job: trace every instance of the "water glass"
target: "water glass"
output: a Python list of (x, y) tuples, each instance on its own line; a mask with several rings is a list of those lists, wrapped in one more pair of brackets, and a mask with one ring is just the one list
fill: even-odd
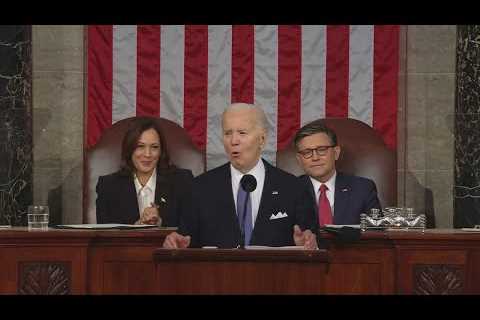
[(29, 205), (27, 214), (28, 222), (28, 231), (44, 231), (48, 230), (49, 216), (49, 210), (48, 206), (38, 205)]

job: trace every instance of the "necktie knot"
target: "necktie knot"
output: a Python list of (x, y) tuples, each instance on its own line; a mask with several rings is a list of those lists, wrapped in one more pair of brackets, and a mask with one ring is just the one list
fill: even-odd
[(327, 188), (326, 184), (321, 184), (320, 189), (320, 193), (325, 193), (326, 190), (328, 190), (328, 186)]

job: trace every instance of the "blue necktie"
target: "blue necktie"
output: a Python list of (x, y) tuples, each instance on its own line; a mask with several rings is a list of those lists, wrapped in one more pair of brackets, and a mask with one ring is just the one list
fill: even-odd
[[(245, 245), (249, 245), (251, 237), (252, 229), (253, 229), (252, 225), (252, 210), (251, 203), (250, 194), (243, 190), (242, 186), (239, 185), (237, 196), (237, 213), (239, 220), (240, 228), (243, 228), (245, 236)], [(243, 215), (244, 211), (245, 199), (247, 199), (247, 205), (246, 210), (245, 221), (243, 221)]]

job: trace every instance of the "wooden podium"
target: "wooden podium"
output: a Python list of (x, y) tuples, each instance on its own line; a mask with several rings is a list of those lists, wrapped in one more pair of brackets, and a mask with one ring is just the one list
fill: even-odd
[(325, 286), (325, 274), (329, 272), (329, 253), (325, 250), (309, 250), (262, 249), (258, 250), (244, 249), (181, 249), (177, 250), (157, 249), (155, 253), (157, 292), (163, 294), (272, 294), (321, 293)]
[(282, 294), (480, 294), (480, 233), (470, 233), (459, 230), (431, 229), (424, 232), (412, 231), (372, 231), (363, 233), (359, 242), (345, 245), (338, 244), (330, 235), (322, 235), (323, 240), (331, 243), (326, 250), (311, 251), (293, 250), (184, 249), (174, 250), (160, 249), (165, 237), (171, 230), (154, 229), (142, 230), (51, 230), (44, 232), (29, 232), (24, 228), (0, 229), (0, 259), (2, 263), (0, 274), (0, 294), (208, 294), (241, 294), (245, 293)]

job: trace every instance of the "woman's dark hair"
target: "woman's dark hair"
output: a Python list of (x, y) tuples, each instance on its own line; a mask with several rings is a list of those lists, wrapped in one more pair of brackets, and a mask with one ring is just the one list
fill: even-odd
[(121, 152), (122, 162), (121, 172), (126, 175), (130, 175), (136, 170), (132, 161), (132, 155), (137, 147), (137, 145), (141, 135), (146, 131), (153, 128), (159, 136), (160, 140), (160, 147), (161, 151), (157, 166), (157, 171), (160, 173), (164, 173), (173, 169), (175, 166), (170, 163), (170, 158), (168, 150), (166, 146), (166, 141), (162, 131), (159, 125), (155, 119), (146, 117), (138, 117), (132, 121), (122, 140), (122, 148)]

